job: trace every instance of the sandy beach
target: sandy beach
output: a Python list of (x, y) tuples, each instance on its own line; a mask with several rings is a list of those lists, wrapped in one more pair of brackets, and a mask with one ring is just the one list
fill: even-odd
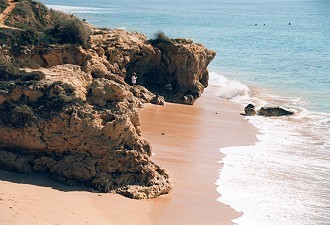
[(174, 187), (170, 193), (151, 200), (132, 200), (119, 195), (87, 192), (84, 188), (66, 186), (50, 180), (45, 175), (35, 174), (19, 174), (0, 170), (0, 224), (120, 224), (233, 224), (229, 221), (241, 214), (216, 200), (220, 196), (216, 190), (216, 182), (221, 166), (220, 162), (222, 156), (218, 149), (227, 146), (251, 145), (255, 143), (257, 130), (244, 119), (239, 113), (243, 111), (242, 107), (238, 105), (213, 95), (214, 88), (207, 88), (201, 98), (197, 100), (193, 106), (186, 105), (170, 104), (163, 106), (147, 105), (140, 110), (143, 136), (150, 141), (153, 148), (153, 160), (168, 171)]

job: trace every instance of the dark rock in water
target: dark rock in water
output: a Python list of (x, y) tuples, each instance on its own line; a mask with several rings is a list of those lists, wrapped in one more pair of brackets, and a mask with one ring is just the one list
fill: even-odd
[(259, 115), (266, 116), (285, 116), (295, 114), (292, 112), (279, 107), (262, 107), (258, 112)]
[(245, 108), (244, 107), (245, 115), (250, 116), (252, 116), (256, 114), (255, 107), (253, 104), (248, 104)]

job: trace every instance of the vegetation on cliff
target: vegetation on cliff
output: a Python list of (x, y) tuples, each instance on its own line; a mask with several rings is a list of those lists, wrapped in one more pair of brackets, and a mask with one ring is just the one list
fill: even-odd
[(2, 56), (0, 56), (0, 81), (9, 81), (14, 80), (18, 81), (18, 80), (22, 81), (39, 80), (40, 80), (46, 77), (45, 76), (43, 72), (39, 71), (26, 72), (25, 70), (20, 70), (20, 69), (17, 64), (11, 62), (7, 60)]
[(0, 0), (0, 12), (2, 12), (8, 5), (6, 0)]
[(3, 37), (0, 37), (4, 42), (11, 46), (20, 45), (38, 45), (61, 44), (74, 44), (81, 45), (85, 47), (88, 47), (89, 36), (91, 35), (92, 29), (84, 22), (72, 15), (69, 15), (55, 10), (49, 9), (41, 3), (30, 0), (19, 1), (6, 21), (5, 24), (11, 27), (20, 28), (17, 30), (13, 30), (3, 33)]
[(150, 39), (147, 41), (153, 45), (156, 45), (161, 43), (166, 44), (173, 44), (173, 40), (166, 35), (165, 34), (163, 31), (159, 31), (155, 33), (154, 38), (155, 39)]
[[(154, 40), (148, 40), (142, 34), (120, 30), (97, 29), (71, 15), (48, 9), (42, 4), (29, 0), (18, 2), (5, 22), (8, 27), (0, 30), (0, 41), (5, 44), (0, 49), (0, 134), (0, 167), (27, 173), (34, 171), (48, 173), (55, 179), (70, 184), (84, 184), (103, 192), (115, 192), (133, 198), (152, 198), (168, 192), (172, 187), (168, 174), (151, 160), (151, 147), (149, 142), (143, 138), (140, 125), (140, 119), (137, 108), (146, 103), (165, 104), (164, 100), (191, 105), (199, 97), (208, 83), (208, 75), (207, 66), (215, 56), (214, 52), (201, 45), (185, 39), (170, 39), (160, 31)], [(131, 75), (135, 71), (138, 77), (137, 85), (131, 87)], [(168, 84), (173, 88), (170, 90), (164, 88)]]

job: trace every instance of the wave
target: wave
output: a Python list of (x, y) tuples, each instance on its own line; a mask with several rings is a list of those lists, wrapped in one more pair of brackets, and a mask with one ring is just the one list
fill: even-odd
[(250, 103), (252, 103), (258, 107), (258, 106), (262, 106), (268, 104), (266, 101), (262, 100), (262, 98), (255, 97), (257, 93), (263, 93), (257, 88), (250, 89), (247, 85), (246, 85), (237, 80), (231, 80), (215, 72), (210, 72), (209, 75), (209, 84), (214, 87), (216, 88), (216, 92), (214, 94), (218, 96), (234, 102), (238, 103), (242, 105), (246, 105)]
[(235, 102), (245, 106), (250, 103), (254, 104), (256, 107), (269, 106), (279, 106), (287, 108), (292, 110), (296, 112), (309, 111), (305, 108), (311, 103), (307, 100), (302, 98), (297, 97), (279, 96), (271, 93), (270, 90), (266, 90), (260, 87), (249, 87), (239, 81), (235, 80), (231, 80), (215, 72), (210, 72), (210, 79), (209, 83), (217, 89), (215, 94), (221, 97)]
[[(217, 183), (219, 185), (217, 191), (222, 195), (218, 200), (233, 207), (235, 210), (243, 212), (243, 216), (233, 221), (240, 225), (273, 225), (278, 224), (303, 225), (313, 224), (317, 225), (326, 224), (330, 219), (328, 212), (330, 203), (330, 185), (329, 178), (330, 166), (329, 117), (317, 117), (323, 126), (328, 126), (327, 130), (317, 131), (320, 127), (308, 120), (298, 122), (288, 118), (267, 118), (255, 116), (249, 118), (250, 123), (257, 127), (261, 134), (257, 136), (259, 141), (253, 146), (220, 148), (220, 150), (225, 156), (222, 160), (223, 167), (220, 173)], [(307, 124), (313, 125), (310, 130), (306, 129)]]
[(107, 13), (107, 14), (112, 12), (112, 8), (106, 8), (88, 7), (68, 6), (62, 5), (61, 5), (48, 5), (46, 6), (52, 9), (62, 11), (68, 13), (75, 13), (80, 14), (78, 13), (85, 14), (94, 14)]
[(209, 75), (210, 76), (209, 83), (213, 86), (218, 87), (218, 96), (228, 99), (233, 99), (243, 97), (248, 97), (249, 95), (249, 91), (250, 91), (248, 87), (244, 85), (240, 82), (236, 80), (230, 80), (223, 76), (218, 74), (215, 72), (210, 72)]
[(217, 189), (221, 196), (218, 200), (229, 205), (236, 210), (243, 212), (243, 216), (233, 221), (240, 225), (306, 224), (326, 224), (330, 219), (328, 212), (330, 208), (330, 184), (329, 180), (330, 166), (330, 114), (313, 112), (303, 107), (309, 103), (304, 99), (292, 97), (283, 97), (268, 93), (260, 88), (250, 88), (238, 81), (233, 81), (213, 72), (210, 76), (210, 85), (217, 87), (217, 95), (239, 103), (245, 106), (248, 102), (259, 106), (270, 105), (280, 105), (294, 109), (295, 115), (288, 117), (269, 118), (258, 116), (248, 117), (248, 121), (259, 130), (258, 141), (254, 146), (229, 147), (219, 149), (225, 156), (222, 160), (223, 166), (217, 182)]

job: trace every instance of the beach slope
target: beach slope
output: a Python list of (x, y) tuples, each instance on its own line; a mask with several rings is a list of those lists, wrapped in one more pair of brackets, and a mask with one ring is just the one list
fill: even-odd
[(173, 191), (156, 199), (142, 200), (132, 200), (119, 195), (108, 193), (91, 193), (81, 188), (62, 185), (37, 174), (19, 174), (6, 171), (0, 171), (0, 212), (1, 224), (117, 224), (121, 225), (126, 224), (231, 224), (230, 220), (241, 215), (229, 207), (217, 201), (219, 195), (216, 191), (216, 182), (221, 165), (218, 161), (223, 157), (218, 150), (220, 147), (246, 145), (253, 144), (256, 140), (256, 130), (243, 118), (239, 114), (241, 107), (233, 103), (213, 95), (214, 88), (208, 87), (202, 97), (192, 105), (169, 104), (162, 106), (148, 105), (144, 108), (140, 109), (142, 132), (145, 137), (150, 140), (154, 155), (151, 157), (155, 162), (168, 170), (173, 186)]

